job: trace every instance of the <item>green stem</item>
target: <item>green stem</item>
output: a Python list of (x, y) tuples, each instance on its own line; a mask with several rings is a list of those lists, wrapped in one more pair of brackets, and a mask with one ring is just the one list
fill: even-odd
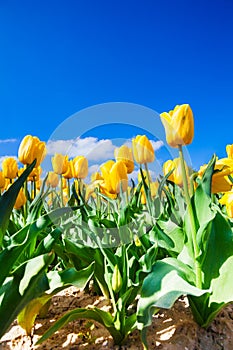
[(181, 169), (182, 173), (183, 183), (184, 194), (187, 206), (191, 229), (191, 233), (194, 252), (195, 265), (196, 281), (196, 286), (201, 289), (202, 288), (202, 284), (201, 267), (197, 259), (199, 255), (200, 251), (197, 243), (196, 234), (196, 228), (194, 214), (190, 198), (188, 186), (187, 176), (185, 166), (184, 157), (183, 152), (182, 145), (179, 145), (179, 155), (181, 163)]
[(63, 193), (63, 187), (62, 174), (60, 176), (60, 187), (61, 201), (61, 205), (64, 206)]

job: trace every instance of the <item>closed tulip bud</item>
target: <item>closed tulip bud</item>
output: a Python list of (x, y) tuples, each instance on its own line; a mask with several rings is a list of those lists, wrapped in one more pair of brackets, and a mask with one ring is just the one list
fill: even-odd
[(87, 177), (88, 173), (88, 159), (83, 156), (78, 156), (74, 158), (72, 162), (73, 165), (72, 169), (73, 173), (73, 177), (79, 179), (83, 179)]
[(112, 288), (115, 293), (117, 293), (121, 290), (123, 282), (122, 283), (122, 279), (120, 271), (118, 267), (118, 265), (115, 265), (112, 278)]
[(194, 133), (194, 123), (193, 114), (189, 104), (185, 104), (181, 105), (177, 105), (174, 110), (169, 112), (170, 113), (165, 112), (160, 114), (161, 120), (164, 126), (166, 135), (166, 140), (168, 144), (172, 147), (176, 148), (182, 145), (187, 145), (191, 143), (193, 139)]
[(115, 149), (114, 154), (116, 161), (120, 161), (124, 162), (125, 165), (127, 169), (127, 173), (130, 174), (134, 169), (134, 161), (132, 151), (130, 148), (125, 145), (123, 145), (120, 147)]
[(143, 164), (153, 162), (155, 158), (154, 150), (151, 143), (145, 135), (141, 136), (139, 135), (134, 139), (132, 141), (132, 145), (133, 153), (135, 161), (139, 164)]
[(226, 150), (228, 157), (228, 158), (233, 159), (233, 144), (229, 145), (226, 146)]
[(227, 213), (230, 218), (233, 218), (233, 190), (230, 191), (225, 193), (224, 194), (220, 200), (219, 199), (220, 204), (225, 205), (226, 205), (226, 209)]
[(57, 152), (52, 159), (51, 159), (54, 172), (59, 175), (61, 175), (65, 173), (68, 169), (68, 156), (65, 156), (61, 154), (57, 154)]
[(112, 191), (113, 189), (113, 193), (119, 194), (121, 190), (123, 192), (125, 192), (127, 190), (128, 186), (128, 182), (127, 169), (124, 163), (125, 162), (120, 161), (118, 162), (116, 162), (112, 167), (109, 173), (110, 180)]
[(46, 154), (46, 147), (45, 142), (40, 141), (39, 138), (31, 135), (26, 135), (21, 142), (18, 152), (18, 158), (21, 163), (25, 165), (28, 165), (32, 163), (34, 159), (37, 159), (36, 166), (36, 167), (39, 166), (44, 159)]
[(25, 204), (27, 200), (24, 192), (23, 189), (20, 189), (19, 193), (18, 194), (17, 198), (14, 205), (14, 208), (18, 210), (25, 205)]
[(59, 177), (56, 173), (52, 172), (49, 172), (48, 175), (47, 180), (46, 182), (47, 186), (51, 186), (53, 188), (57, 187), (59, 183)]
[(3, 175), (2, 171), (0, 171), (0, 189), (3, 189), (5, 186), (5, 177)]
[(17, 177), (18, 169), (17, 160), (12, 157), (8, 157), (10, 158), (5, 158), (2, 163), (2, 169), (3, 175), (4, 177), (12, 180), (13, 179)]
[(68, 161), (67, 171), (64, 173), (63, 172), (63, 177), (66, 179), (71, 179), (73, 178), (72, 167), (71, 161)]
[[(174, 158), (176, 159), (166, 161), (163, 166), (163, 171), (165, 176), (166, 175), (173, 169), (174, 169), (170, 176), (167, 179), (173, 182), (179, 186), (183, 186), (183, 179), (182, 174), (181, 163), (180, 158)], [(188, 168), (186, 162), (185, 164), (186, 174), (188, 174)]]
[(112, 167), (115, 163), (113, 160), (110, 160), (104, 163), (100, 166), (100, 170), (102, 175), (102, 177), (104, 180), (104, 190), (105, 190), (110, 193), (114, 192), (113, 191), (111, 185), (110, 177), (109, 174)]

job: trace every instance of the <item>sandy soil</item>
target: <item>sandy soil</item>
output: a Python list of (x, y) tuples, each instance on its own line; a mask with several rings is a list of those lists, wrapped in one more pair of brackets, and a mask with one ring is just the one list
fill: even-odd
[[(76, 349), (91, 350), (109, 349), (116, 350), (143, 350), (140, 340), (139, 332), (135, 331), (130, 335), (126, 343), (120, 347), (113, 344), (112, 339), (107, 330), (99, 324), (85, 320), (81, 320), (72, 322), (55, 334), (48, 340), (40, 345), (35, 346), (36, 342), (47, 328), (64, 313), (76, 307), (84, 307), (88, 305), (94, 305), (101, 308), (106, 309), (107, 305), (106, 301), (102, 298), (88, 295), (72, 287), (55, 296), (52, 301), (48, 314), (44, 319), (37, 318), (32, 337), (26, 336), (24, 330), (18, 326), (16, 320), (12, 325), (10, 329), (3, 337), (0, 342), (0, 349), (3, 350), (66, 350), (78, 350)], [(200, 328), (194, 321), (191, 313), (188, 307), (187, 298), (178, 300), (171, 310), (161, 310), (158, 314), (154, 316), (153, 323), (148, 330), (148, 341), (150, 350), (156, 349), (161, 350), (233, 350), (233, 305), (228, 305), (216, 318), (212, 323), (207, 330)]]

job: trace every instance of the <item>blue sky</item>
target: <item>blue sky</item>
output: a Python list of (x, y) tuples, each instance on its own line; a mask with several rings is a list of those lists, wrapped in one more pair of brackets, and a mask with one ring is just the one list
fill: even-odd
[[(173, 108), (176, 104), (189, 103), (193, 110), (195, 121), (195, 135), (193, 143), (187, 148), (195, 168), (209, 160), (215, 151), (219, 157), (225, 157), (225, 144), (233, 143), (232, 128), (233, 60), (233, 0), (204, 1), (196, 0), (143, 0), (120, 0), (116, 1), (102, 0), (68, 0), (39, 0), (0, 1), (0, 111), (1, 117), (0, 140), (0, 156), (13, 154), (22, 138), (27, 134), (36, 135), (46, 142), (62, 122), (70, 116), (85, 108), (103, 103), (116, 102), (128, 102), (144, 106), (160, 113)], [(109, 127), (94, 138), (112, 138), (116, 137), (114, 128)], [(122, 129), (122, 137), (127, 139), (128, 133)], [(77, 126), (77, 137), (80, 136)]]

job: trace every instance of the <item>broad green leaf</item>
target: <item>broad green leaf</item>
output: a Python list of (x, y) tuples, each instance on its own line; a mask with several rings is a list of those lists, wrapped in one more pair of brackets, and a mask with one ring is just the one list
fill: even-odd
[(199, 296), (207, 292), (207, 290), (201, 290), (190, 284), (188, 281), (187, 274), (192, 280), (193, 273), (186, 265), (181, 263), (176, 259), (171, 258), (158, 261), (154, 264), (152, 271), (144, 280), (138, 306), (137, 316), (138, 324), (138, 328), (141, 329), (150, 325), (152, 321), (152, 317), (155, 309), (164, 308), (171, 308), (174, 303), (181, 295), (188, 294)]
[(21, 327), (26, 331), (27, 335), (30, 335), (35, 320), (40, 311), (45, 304), (56, 294), (62, 290), (67, 288), (72, 285), (78, 288), (84, 288), (93, 275), (94, 269), (94, 263), (93, 263), (85, 269), (77, 271), (74, 267), (60, 272), (56, 271), (50, 271), (47, 275), (49, 284), (49, 288), (44, 295), (38, 298), (32, 299), (29, 303), (21, 312), (18, 316), (18, 322)]
[(81, 308), (73, 310), (67, 313), (57, 321), (55, 322), (53, 326), (48, 329), (39, 340), (36, 344), (40, 344), (47, 339), (57, 331), (70, 322), (79, 319), (90, 319), (98, 322), (103, 325), (107, 329), (114, 339), (115, 344), (120, 344), (124, 340), (124, 336), (114, 327), (114, 321), (112, 315), (108, 312), (103, 311), (95, 307), (89, 309)]
[(11, 237), (8, 242), (8, 246), (0, 252), (0, 264), (1, 268), (0, 281), (0, 287), (4, 280), (15, 267), (16, 262), (20, 259), (20, 257), (31, 242), (31, 240), (34, 240), (37, 235), (50, 224), (56, 222), (66, 211), (67, 213), (67, 208), (61, 208), (42, 216), (36, 220), (32, 223), (27, 225), (20, 230)]
[(4, 192), (2, 196), (0, 196), (0, 247), (2, 244), (4, 235), (7, 228), (10, 217), (12, 211), (19, 192), (27, 178), (31, 172), (34, 167), (36, 160), (34, 160), (15, 182), (10, 186), (8, 190)]
[(9, 327), (13, 321), (21, 311), (31, 300), (40, 296), (49, 288), (48, 280), (46, 276), (45, 271), (54, 258), (54, 254), (45, 254), (32, 259), (19, 267), (14, 273), (13, 277), (6, 280), (4, 285), (0, 289), (0, 338), (2, 337)]

